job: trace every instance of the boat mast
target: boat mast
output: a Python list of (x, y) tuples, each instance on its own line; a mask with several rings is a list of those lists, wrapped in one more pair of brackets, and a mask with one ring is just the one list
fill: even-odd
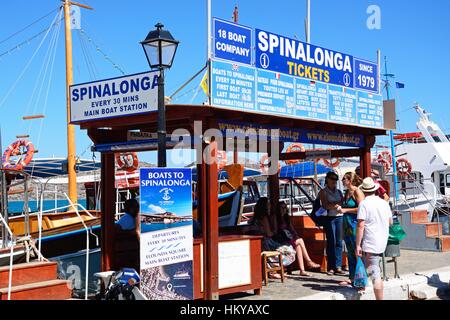
[[(394, 185), (394, 200), (398, 202), (398, 179), (397, 172), (396, 157), (395, 148), (394, 135), (393, 130), (389, 130), (390, 142), (390, 143), (392, 158), (393, 179)], [(387, 58), (385, 55), (385, 74), (383, 75), (385, 78), (385, 82), (386, 96), (387, 100), (390, 100), (390, 87), (389, 78), (393, 78), (394, 76), (393, 74), (389, 74), (388, 72), (387, 63)]]
[(66, 66), (66, 100), (67, 122), (67, 153), (68, 189), (69, 197), (72, 202), (76, 204), (78, 201), (76, 174), (76, 155), (75, 132), (75, 127), (70, 124), (70, 93), (69, 89), (73, 82), (73, 69), (72, 46), (72, 40), (70, 16), (70, 6), (73, 5), (83, 8), (92, 10), (92, 8), (88, 6), (67, 0), (63, 0), (65, 28), (65, 44)]

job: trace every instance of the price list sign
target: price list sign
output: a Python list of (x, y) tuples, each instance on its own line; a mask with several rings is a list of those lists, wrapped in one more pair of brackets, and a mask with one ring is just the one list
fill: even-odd
[(255, 69), (239, 65), (216, 61), (211, 65), (211, 89), (213, 93), (212, 98), (212, 104), (215, 105), (228, 107), (245, 110), (255, 110)]
[(320, 119), (327, 120), (328, 118), (328, 87), (325, 83), (316, 82), (306, 79), (300, 79), (296, 79), (296, 116), (303, 117)]
[(268, 112), (280, 114), (293, 115), (295, 110), (294, 93), (294, 78), (292, 77), (272, 72), (257, 70), (257, 102), (258, 110)]

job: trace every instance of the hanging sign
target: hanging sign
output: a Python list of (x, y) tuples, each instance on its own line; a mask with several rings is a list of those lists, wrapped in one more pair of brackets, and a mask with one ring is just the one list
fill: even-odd
[[(214, 19), (214, 58), (211, 63), (210, 81), (211, 85), (211, 105), (252, 112), (366, 127), (384, 129), (384, 113), (382, 97), (379, 93), (379, 68), (378, 64), (354, 57), (351, 55), (317, 46), (259, 29), (253, 29), (219, 19)], [(254, 51), (254, 62), (252, 59), (251, 51)], [(250, 49), (254, 41), (254, 50)]]
[(214, 40), (214, 56), (217, 58), (239, 62), (244, 64), (251, 65), (252, 61), (252, 29), (244, 26), (233, 23), (221, 19), (213, 18)]
[(132, 75), (110, 79), (74, 85), (70, 86), (70, 111), (71, 123), (78, 123), (88, 121), (98, 120), (116, 117), (133, 115), (151, 112), (157, 110), (157, 106), (158, 86), (157, 88), (158, 74), (156, 71), (149, 72)]
[(192, 211), (192, 170), (188, 168), (140, 168), (140, 197), (141, 225), (140, 248), (141, 290), (148, 299), (155, 300), (178, 300), (193, 299), (193, 231), (192, 226), (193, 222)]

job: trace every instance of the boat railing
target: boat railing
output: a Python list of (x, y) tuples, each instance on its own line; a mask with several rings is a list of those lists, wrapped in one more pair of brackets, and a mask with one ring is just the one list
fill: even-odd
[(81, 222), (86, 232), (86, 263), (85, 284), (85, 300), (88, 300), (89, 268), (90, 243), (90, 234), (94, 235), (91, 230), (86, 224), (83, 218), (80, 214), (78, 208), (78, 206), (82, 209), (87, 212), (87, 211), (82, 205), (73, 203), (66, 193), (64, 193), (64, 194), (73, 210), (74, 210)]
[[(14, 245), (13, 241), (14, 237), (14, 236), (8, 224), (2, 215), (0, 215), (0, 219), (5, 229), (9, 235), (10, 244), (9, 242), (10, 250), (9, 273), (8, 278), (8, 290), (7, 299), (10, 300), (11, 298), (12, 277), (13, 267), (14, 247)], [(3, 235), (3, 239), (5, 238)]]
[[(430, 181), (426, 181), (426, 179), (421, 179), (419, 183), (416, 178), (412, 174), (408, 173), (407, 179), (412, 184), (416, 195), (417, 190), (423, 196), (425, 200), (431, 207), (432, 213), (436, 212), (436, 221), (439, 226), (440, 220), (439, 216), (441, 212), (447, 215), (449, 214), (440, 208), (437, 204), (437, 190), (435, 185)], [(426, 192), (425, 193), (424, 186), (426, 185), (430, 186), (433, 193), (431, 200)], [(437, 237), (440, 238), (441, 236), (441, 230), (438, 226), (438, 233)], [(414, 203), (414, 209), (416, 209), (416, 197), (413, 199)], [(440, 241), (437, 241), (438, 245), (439, 250), (441, 245)], [(409, 208), (411, 207), (407, 204)]]

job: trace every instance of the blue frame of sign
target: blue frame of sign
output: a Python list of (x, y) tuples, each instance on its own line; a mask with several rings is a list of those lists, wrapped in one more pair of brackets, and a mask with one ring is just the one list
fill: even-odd
[[(378, 64), (336, 51), (313, 45), (265, 31), (256, 28), (254, 37), (255, 47), (254, 68), (251, 63), (251, 53), (244, 56), (235, 53), (243, 53), (245, 49), (251, 49), (253, 29), (230, 22), (214, 18), (214, 58), (210, 65), (211, 102), (212, 106), (225, 107), (246, 111), (359, 126), (383, 129), (384, 125), (382, 95), (379, 94), (379, 68)], [(228, 44), (229, 52), (217, 51), (218, 42)], [(242, 43), (229, 41), (241, 39)], [(219, 33), (223, 36), (218, 40)]]
[(243, 64), (252, 65), (252, 39), (253, 29), (248, 27), (229, 22), (218, 18), (213, 18), (213, 28), (214, 32), (213, 36), (214, 50), (213, 48), (214, 57), (221, 59), (238, 62)]

